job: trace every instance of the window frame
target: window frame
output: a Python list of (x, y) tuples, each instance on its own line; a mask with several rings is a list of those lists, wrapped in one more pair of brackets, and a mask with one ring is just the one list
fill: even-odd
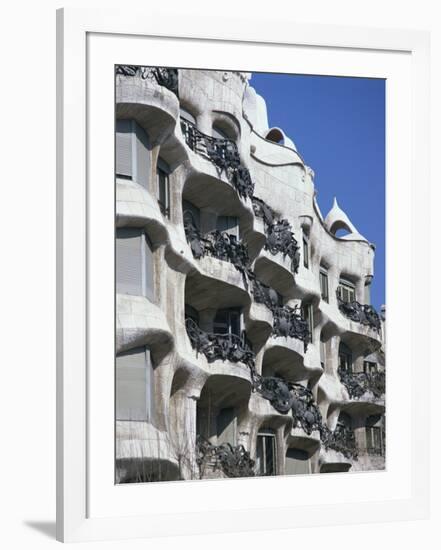
[[(170, 193), (170, 170), (168, 166), (162, 158), (158, 157), (156, 168), (156, 196), (159, 207), (162, 214), (168, 219), (170, 219), (171, 208)], [(165, 177), (164, 178), (164, 187), (165, 203), (162, 202), (161, 195), (161, 176)]]
[[(329, 303), (329, 282), (328, 271), (325, 267), (320, 267), (319, 276), (320, 289), (321, 295), (321, 299), (327, 303)], [(325, 294), (323, 291), (323, 287), (322, 282), (325, 281), (326, 290)]]
[[(256, 439), (256, 470), (257, 470), (259, 446), (259, 441), (262, 441), (262, 459), (261, 463), (263, 467), (263, 472), (259, 471), (255, 471), (257, 476), (273, 476), (277, 475), (278, 460), (277, 445), (277, 435), (273, 429), (267, 428), (261, 428), (258, 432)], [(272, 443), (273, 459), (273, 472), (268, 474), (267, 470), (267, 462), (268, 462), (266, 450), (266, 443), (267, 439), (271, 439)]]

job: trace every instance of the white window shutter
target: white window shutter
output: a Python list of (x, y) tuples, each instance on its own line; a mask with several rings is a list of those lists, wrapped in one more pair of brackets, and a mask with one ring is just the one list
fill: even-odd
[(131, 350), (116, 357), (116, 420), (145, 421), (152, 421), (154, 391), (153, 390), (153, 370), (149, 350), (144, 347)]
[(132, 121), (125, 119), (116, 121), (116, 175), (132, 178), (133, 176), (133, 170), (132, 161), (133, 155), (132, 144), (133, 142)]

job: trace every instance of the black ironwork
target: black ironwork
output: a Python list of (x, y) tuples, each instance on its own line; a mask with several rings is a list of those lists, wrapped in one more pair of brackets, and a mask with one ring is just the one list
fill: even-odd
[(262, 200), (253, 196), (253, 207), (254, 213), (257, 217), (261, 217), (264, 221), (266, 236), (265, 249), (269, 250), (271, 254), (275, 255), (281, 251), (284, 257), (288, 256), (291, 260), (291, 268), (294, 273), (298, 272), (300, 260), (300, 248), (292, 230), (292, 226), (287, 219), (279, 219), (273, 210)]
[(292, 337), (304, 341), (305, 352), (310, 341), (310, 332), (308, 323), (302, 316), (298, 307), (293, 308), (289, 306), (277, 307), (273, 312), (274, 317), (273, 332), (276, 336)]
[(350, 302), (346, 302), (340, 298), (337, 293), (337, 299), (339, 310), (347, 317), (351, 320), (370, 327), (379, 332), (381, 329), (381, 319), (374, 307), (367, 304), (364, 305), (355, 300)]
[(216, 446), (211, 443), (201, 436), (198, 436), (196, 444), (198, 456), (197, 461), (200, 468), (209, 461), (213, 464), (213, 470), (221, 469), (226, 476), (231, 478), (244, 477), (253, 477), (255, 474), (254, 468), (255, 462), (251, 457), (249, 452), (245, 450), (243, 445), (232, 446), (231, 444), (226, 443)]
[(255, 355), (247, 341), (245, 334), (240, 337), (235, 334), (230, 334), (210, 333), (202, 330), (193, 319), (188, 317), (185, 322), (186, 324), (186, 329), (192, 345), (198, 352), (203, 353), (210, 363), (216, 360), (227, 360), (233, 362), (240, 362), (249, 367), (252, 372), (255, 368)]
[(254, 186), (248, 169), (241, 164), (239, 152), (236, 144), (233, 140), (212, 137), (205, 134), (198, 129), (195, 124), (181, 117), (181, 129), (185, 139), (186, 143), (191, 150), (212, 162), (216, 167), (220, 173), (224, 172), (228, 180), (233, 186), (241, 197), (253, 197)]
[(166, 88), (172, 92), (179, 98), (179, 90), (178, 83), (179, 85), (178, 70), (173, 68), (157, 67), (149, 67), (130, 65), (116, 65), (116, 74), (133, 77), (137, 76), (144, 80), (149, 79), (154, 79), (157, 83), (157, 84)]
[(286, 305), (284, 306), (280, 305), (280, 298), (278, 292), (258, 280), (253, 273), (248, 273), (249, 277), (252, 281), (251, 288), (255, 302), (264, 304), (273, 312), (273, 334), (278, 337), (291, 337), (299, 339), (303, 341), (305, 346), (305, 352), (310, 341), (310, 334), (308, 322), (302, 316), (298, 307), (293, 308)]
[(355, 399), (359, 399), (368, 392), (372, 393), (375, 398), (380, 399), (385, 393), (385, 372), (383, 371), (368, 373), (363, 372), (355, 373), (350, 372), (344, 369), (339, 368), (338, 373), (341, 381), (345, 386), (348, 391), (350, 398)]
[(193, 256), (198, 259), (206, 255), (209, 255), (218, 259), (232, 263), (245, 277), (249, 268), (249, 262), (248, 249), (245, 243), (237, 240), (236, 236), (228, 233), (217, 230), (212, 231), (203, 237), (196, 225), (190, 213), (184, 216), (184, 228), (187, 240), (192, 250)]
[(328, 428), (327, 431), (327, 436), (324, 442), (325, 446), (343, 454), (347, 458), (357, 460), (358, 456), (358, 452), (356, 442), (354, 431), (343, 422), (338, 421), (336, 428), (332, 433)]

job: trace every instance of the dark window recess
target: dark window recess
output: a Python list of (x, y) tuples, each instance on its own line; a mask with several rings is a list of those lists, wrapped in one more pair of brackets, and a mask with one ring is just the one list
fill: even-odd
[(170, 215), (169, 189), (169, 177), (167, 172), (158, 166), (157, 169), (157, 198), (159, 205), (162, 214), (169, 218)]
[(312, 304), (306, 304), (301, 307), (302, 315), (303, 319), (307, 322), (309, 331), (309, 341), (312, 342), (312, 341), (314, 326), (313, 308)]
[(270, 430), (260, 430), (257, 437), (256, 454), (256, 471), (257, 475), (266, 476), (276, 475), (276, 440), (274, 432)]
[(239, 240), (239, 227), (238, 218), (233, 216), (218, 216), (216, 226), (219, 231), (226, 232), (231, 235), (234, 235)]
[(343, 371), (347, 373), (352, 373), (352, 354), (350, 349), (344, 344), (340, 344), (339, 355), (339, 370)]
[(192, 319), (199, 327), (199, 313), (196, 309), (191, 306), (186, 304), (185, 307), (185, 319), (189, 318)]
[(321, 297), (325, 302), (329, 302), (329, 294), (328, 279), (328, 275), (327, 271), (321, 269), (319, 275), (320, 283)]
[(219, 334), (233, 334), (240, 337), (241, 333), (240, 310), (236, 309), (223, 309), (217, 311), (213, 324), (213, 332)]
[(310, 261), (309, 254), (309, 242), (306, 236), (303, 236), (303, 263), (304, 267), (308, 269), (309, 267), (309, 259)]

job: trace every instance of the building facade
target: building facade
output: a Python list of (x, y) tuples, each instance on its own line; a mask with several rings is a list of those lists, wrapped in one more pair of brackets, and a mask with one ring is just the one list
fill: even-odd
[(385, 401), (384, 311), (379, 315), (370, 304), (370, 286), (373, 278), (374, 248), (358, 231), (336, 202), (325, 218), (318, 209), (313, 170), (305, 165), (294, 143), (278, 128), (269, 128), (265, 102), (250, 85), (248, 73), (127, 66), (116, 67), (116, 244), (116, 479), (117, 483), (205, 478), (340, 472), (385, 468)]

